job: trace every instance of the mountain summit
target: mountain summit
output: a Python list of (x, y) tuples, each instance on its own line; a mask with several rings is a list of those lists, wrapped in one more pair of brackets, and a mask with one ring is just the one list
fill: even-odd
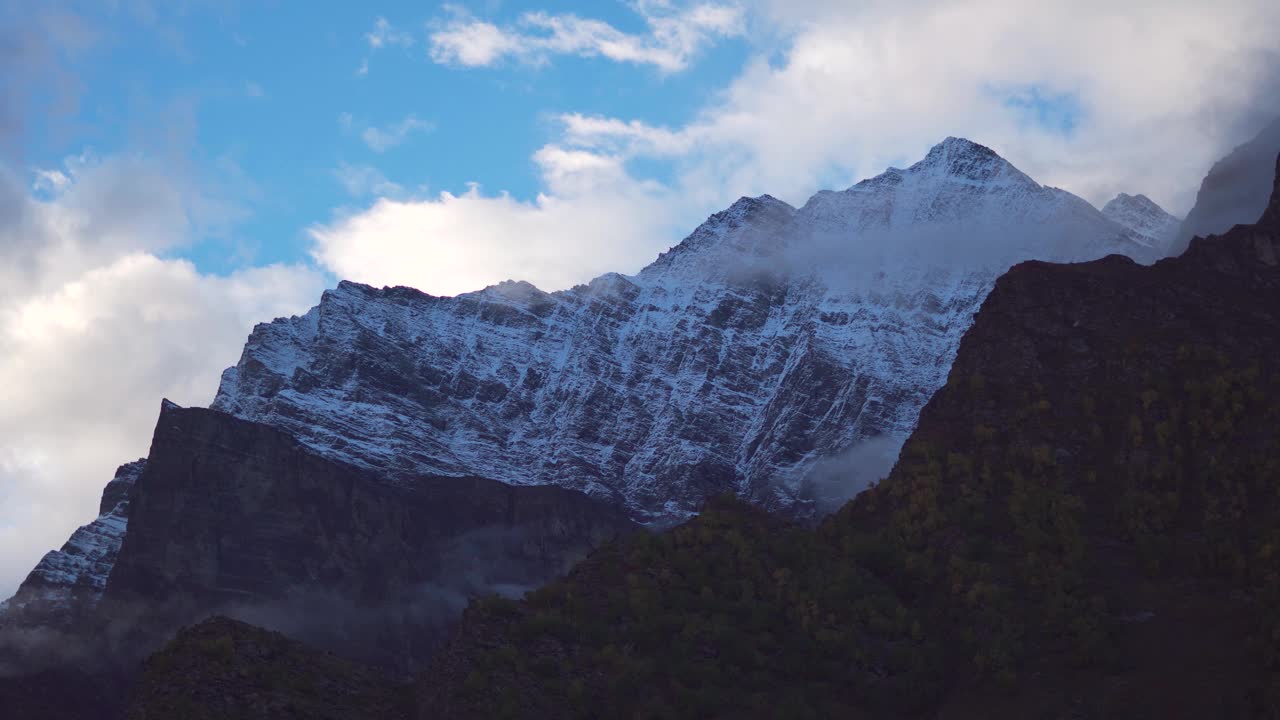
[(1168, 213), (1153, 201), (1144, 195), (1129, 195), (1122, 192), (1106, 204), (1102, 210), (1102, 214), (1115, 222), (1134, 231), (1144, 242), (1155, 248), (1166, 248), (1172, 243), (1181, 223), (1178, 218)]

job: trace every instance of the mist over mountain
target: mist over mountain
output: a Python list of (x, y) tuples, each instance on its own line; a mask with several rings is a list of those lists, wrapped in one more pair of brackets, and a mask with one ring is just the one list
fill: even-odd
[(1193, 237), (1224, 233), (1235, 225), (1253, 223), (1266, 209), (1269, 197), (1269, 182), (1272, 176), (1272, 160), (1280, 149), (1280, 116), (1259, 131), (1255, 137), (1240, 145), (1214, 164), (1201, 184), (1194, 206), (1181, 225), (1171, 249), (1172, 254), (1182, 253)]

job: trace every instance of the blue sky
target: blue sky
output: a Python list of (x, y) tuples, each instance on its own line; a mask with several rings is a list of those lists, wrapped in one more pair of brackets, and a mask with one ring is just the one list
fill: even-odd
[(1044, 0), (584, 0), (324, 3), (295, 0), (0, 0), (0, 388), (0, 598), (7, 595), (41, 556), (94, 516), (99, 493), (116, 465), (145, 455), (160, 399), (205, 406), (255, 323), (305, 311), (340, 278), (451, 295), (515, 277), (555, 291), (609, 271), (634, 272), (739, 196), (768, 193), (792, 203), (918, 159), (951, 134), (987, 144), (1040, 182), (1065, 188), (1099, 206), (1119, 192), (1144, 193), (1175, 214), (1187, 211), (1208, 165), (1280, 112), (1280, 6), (1272, 0)]
[[(342, 168), (373, 168), (389, 181), (418, 192), (465, 192), (469, 183), (527, 200), (539, 191), (538, 175), (530, 157), (555, 134), (552, 118), (567, 111), (637, 120), (657, 126), (687, 123), (705, 98), (727, 84), (745, 61), (748, 43), (741, 37), (727, 38), (699, 53), (696, 65), (682, 73), (570, 56), (539, 63), (508, 62), (498, 67), (461, 68), (435, 63), (428, 57), (427, 37), (433, 26), (452, 16), (446, 8), (415, 2), (382, 2), (375, 12), (359, 4), (280, 2), (232, 6), (196, 6), (153, 19), (125, 8), (95, 8), (85, 18), (99, 38), (97, 46), (70, 60), (83, 88), (75, 112), (47, 114), (47, 107), (34, 106), (24, 157), (31, 168), (60, 168), (66, 157), (129, 151), (180, 159), (238, 209), (235, 222), (213, 228), (167, 254), (192, 259), (202, 271), (224, 273), (241, 265), (294, 261), (307, 255), (306, 227), (328, 219), (335, 210), (369, 201), (348, 191), (338, 176)], [(583, 9), (581, 2), (503, 2), (483, 19), (509, 25), (527, 11), (570, 12)], [(645, 19), (622, 3), (591, 4), (591, 15), (627, 33), (645, 33)], [(408, 132), (394, 147), (375, 150), (361, 136), (368, 127), (393, 131), (408, 120)], [(636, 173), (667, 179), (664, 164), (636, 162)], [(380, 18), (389, 26), (382, 47), (370, 44)]]

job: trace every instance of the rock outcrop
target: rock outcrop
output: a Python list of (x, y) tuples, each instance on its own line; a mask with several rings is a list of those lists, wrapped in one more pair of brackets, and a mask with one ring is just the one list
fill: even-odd
[(281, 430), (204, 409), (186, 409), (164, 403), (147, 462), (132, 491), (129, 528), (101, 602), (102, 613), (115, 618), (139, 617), (138, 626), (160, 634), (218, 612), (235, 614), (371, 661), (406, 669), (423, 660), (471, 594), (524, 591), (559, 575), (597, 543), (630, 531), (633, 525), (619, 508), (558, 487), (514, 487), (484, 478), (416, 477), (412, 483), (392, 483), (372, 472), (319, 457)]

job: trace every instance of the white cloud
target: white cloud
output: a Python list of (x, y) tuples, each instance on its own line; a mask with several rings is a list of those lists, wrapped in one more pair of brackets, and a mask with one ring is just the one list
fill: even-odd
[(247, 97), (254, 99), (259, 99), (265, 97), (266, 93), (261, 85), (255, 82), (247, 82), (245, 88), (245, 93)]
[(455, 6), (448, 6), (454, 16), (429, 36), (431, 58), (438, 63), (475, 67), (492, 65), (510, 56), (527, 63), (544, 63), (549, 56), (562, 54), (605, 58), (618, 62), (655, 66), (666, 73), (685, 69), (693, 56), (717, 38), (737, 36), (744, 32), (744, 15), (737, 5), (700, 3), (678, 9), (666, 0), (641, 0), (632, 6), (646, 21), (649, 32), (644, 35), (626, 33), (603, 21), (582, 18), (572, 14), (524, 13), (514, 26), (502, 27), (475, 18)]
[(56, 193), (64, 189), (71, 182), (66, 174), (56, 169), (37, 169), (34, 171), (35, 179), (32, 184), (32, 189), (39, 192), (52, 193)]
[(189, 262), (160, 258), (160, 253), (183, 244), (217, 219), (201, 215), (226, 204), (193, 196), (194, 188), (138, 157), (110, 157), (102, 160), (69, 163), (52, 198), (38, 199), (0, 165), (0, 348), (0, 385), (5, 388), (0, 417), (0, 596), (8, 596), (44, 553), (61, 545), (75, 528), (96, 516), (98, 496), (117, 464), (145, 455), (161, 397), (192, 405), (208, 404), (215, 392), (220, 371), (236, 361), (239, 349), (254, 323), (304, 310), (316, 301), (324, 281), (318, 272), (299, 266), (254, 267), (225, 276), (202, 275)]
[(339, 276), (379, 285), (410, 285), (438, 294), (456, 294), (512, 278), (529, 280), (546, 289), (561, 289), (611, 270), (636, 269), (662, 250), (674, 231), (669, 221), (680, 200), (655, 183), (637, 182), (625, 173), (620, 158), (548, 145), (534, 157), (547, 191), (528, 203), (503, 194), (486, 195), (475, 185), (462, 194), (443, 193), (429, 200), (379, 200), (363, 211), (341, 215), (311, 229), (315, 259)]

